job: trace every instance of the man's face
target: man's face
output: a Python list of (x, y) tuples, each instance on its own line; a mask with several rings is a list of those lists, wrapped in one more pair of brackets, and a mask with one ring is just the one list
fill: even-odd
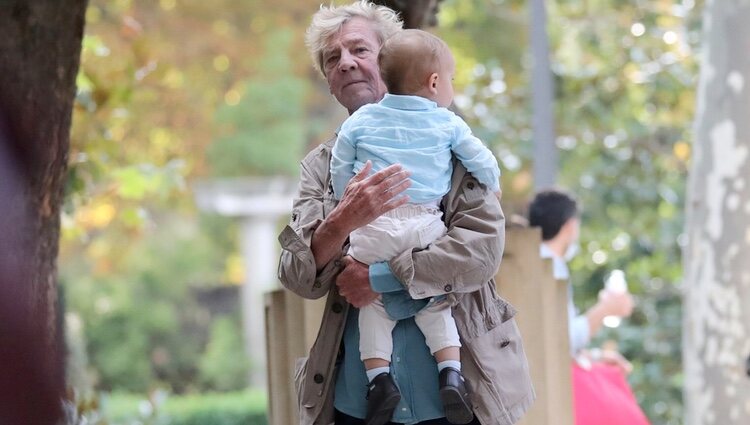
[(350, 114), (365, 104), (377, 102), (386, 94), (386, 88), (380, 76), (377, 60), (378, 54), (381, 47), (376, 34), (372, 29), (369, 22), (361, 18), (353, 18), (342, 26), (341, 30), (333, 36), (323, 54), (323, 69), (331, 92), (340, 104), (346, 108)]

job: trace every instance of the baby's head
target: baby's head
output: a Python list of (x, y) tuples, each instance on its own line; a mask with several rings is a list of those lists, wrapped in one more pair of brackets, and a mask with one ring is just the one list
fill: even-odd
[(407, 29), (398, 32), (386, 40), (380, 51), (378, 59), (381, 76), (391, 94), (404, 95), (418, 95), (434, 101), (440, 106), (445, 107), (449, 106), (453, 99), (452, 77), (455, 71), (455, 63), (452, 55), (446, 43), (439, 38), (425, 31), (414, 29)]

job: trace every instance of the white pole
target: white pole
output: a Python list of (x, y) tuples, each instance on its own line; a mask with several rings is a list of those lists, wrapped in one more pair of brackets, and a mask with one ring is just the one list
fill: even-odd
[(241, 289), (241, 302), (245, 350), (250, 360), (251, 366), (249, 376), (250, 386), (258, 388), (266, 388), (266, 375), (267, 363), (265, 347), (265, 331), (263, 294), (277, 286), (275, 272), (278, 258), (276, 236), (276, 229), (277, 215), (246, 217), (241, 221), (241, 249), (245, 267), (245, 281)]
[(546, 16), (545, 0), (531, 0), (529, 4), (530, 12), (530, 35), (532, 59), (532, 82), (531, 86), (532, 98), (533, 156), (533, 164), (534, 186), (536, 190), (554, 185), (557, 179), (558, 167), (558, 153), (555, 143), (554, 114), (554, 86), (550, 62), (550, 52), (546, 26), (547, 21)]

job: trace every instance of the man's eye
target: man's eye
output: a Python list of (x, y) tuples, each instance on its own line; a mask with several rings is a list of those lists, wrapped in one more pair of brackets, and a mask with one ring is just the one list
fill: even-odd
[(356, 54), (357, 53), (363, 53), (368, 51), (369, 50), (365, 47), (359, 47), (355, 49)]
[(330, 64), (334, 63), (338, 60), (338, 56), (334, 55), (333, 56), (329, 56), (325, 61), (325, 63)]

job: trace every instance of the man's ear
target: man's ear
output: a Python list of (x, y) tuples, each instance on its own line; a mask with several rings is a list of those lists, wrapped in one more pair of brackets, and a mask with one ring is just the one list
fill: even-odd
[(575, 217), (571, 217), (564, 223), (561, 229), (560, 233), (564, 233), (565, 237), (570, 244), (574, 243), (578, 236), (577, 233), (578, 219)]
[(437, 73), (432, 73), (428, 78), (428, 89), (430, 93), (435, 94), (437, 93), (437, 82), (439, 77)]

